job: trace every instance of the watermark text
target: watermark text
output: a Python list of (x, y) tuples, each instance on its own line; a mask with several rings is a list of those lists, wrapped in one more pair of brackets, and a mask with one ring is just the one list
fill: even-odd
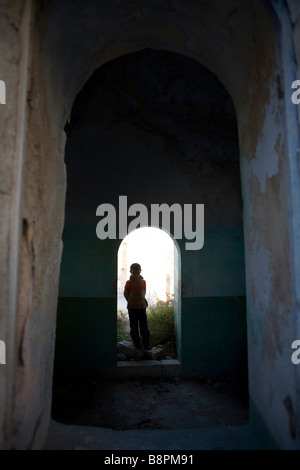
[(6, 104), (6, 86), (4, 81), (0, 80), (0, 104)]
[(292, 95), (291, 97), (293, 104), (297, 105), (300, 104), (300, 80), (295, 80), (292, 84), (292, 89), (296, 89), (296, 90)]
[[(96, 235), (100, 240), (109, 239), (123, 239), (132, 231), (138, 228), (148, 226), (161, 228), (170, 234), (173, 219), (173, 230), (175, 239), (180, 239), (184, 238), (189, 241), (185, 243), (186, 250), (201, 250), (204, 244), (204, 204), (196, 204), (194, 208), (192, 204), (184, 204), (182, 209), (180, 204), (175, 203), (170, 206), (167, 204), (151, 204), (150, 213), (145, 205), (137, 203), (127, 207), (127, 196), (119, 196), (119, 200), (118, 217), (115, 207), (111, 204), (105, 203), (98, 206), (95, 214), (103, 218), (98, 223), (96, 229)], [(119, 232), (117, 238), (117, 222), (118, 220)], [(128, 223), (128, 217), (135, 218)]]
[(300, 364), (300, 340), (294, 340), (291, 346), (292, 349), (296, 349), (293, 353), (291, 357), (292, 362), (295, 366), (296, 365)]
[(6, 345), (4, 341), (0, 340), (0, 364), (5, 365), (6, 363)]

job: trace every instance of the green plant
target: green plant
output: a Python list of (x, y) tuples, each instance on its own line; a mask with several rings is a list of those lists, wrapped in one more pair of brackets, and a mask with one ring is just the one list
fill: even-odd
[[(151, 346), (162, 345), (165, 347), (167, 355), (171, 355), (175, 358), (177, 354), (176, 349), (176, 345), (174, 323), (174, 301), (168, 301), (166, 302), (158, 300), (155, 305), (150, 305), (147, 312), (149, 331), (150, 329), (150, 342)], [(123, 312), (118, 312), (117, 321), (117, 340), (119, 341), (124, 340), (131, 341), (129, 329), (129, 322), (127, 313)]]
[(168, 302), (158, 301), (155, 306), (151, 306), (148, 310), (148, 323), (149, 329), (151, 333), (151, 341), (155, 344), (160, 344), (165, 343), (172, 340), (175, 336), (174, 325), (174, 306), (173, 302)]
[(129, 330), (129, 322), (128, 315), (127, 313), (122, 311), (118, 311), (117, 316), (117, 341), (128, 340), (126, 341), (131, 341), (131, 339)]

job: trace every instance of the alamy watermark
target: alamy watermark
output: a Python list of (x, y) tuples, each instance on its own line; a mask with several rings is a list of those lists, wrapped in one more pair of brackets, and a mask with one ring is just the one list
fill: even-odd
[(293, 103), (293, 104), (297, 105), (300, 104), (300, 80), (294, 80), (292, 84), (292, 89), (296, 89), (296, 91), (292, 94), (291, 99)]
[[(98, 206), (95, 214), (103, 218), (98, 223), (96, 229), (97, 237), (102, 240), (107, 239), (123, 239), (132, 231), (138, 228), (148, 226), (161, 228), (171, 234), (171, 220), (173, 214), (173, 234), (175, 239), (180, 239), (184, 238), (190, 241), (185, 243), (186, 250), (201, 250), (204, 244), (204, 204), (196, 204), (194, 210), (192, 204), (184, 204), (182, 209), (181, 204), (175, 203), (170, 206), (166, 203), (158, 204), (151, 204), (150, 213), (150, 218), (148, 213), (148, 209), (144, 204), (136, 203), (128, 207), (127, 204), (127, 196), (119, 196), (119, 204), (118, 217), (115, 207), (111, 204), (105, 203)], [(128, 223), (128, 217), (136, 217), (132, 220)], [(117, 235), (117, 222), (118, 220), (119, 231)]]
[(4, 341), (0, 340), (0, 364), (1, 364), (5, 365), (6, 363), (6, 345)]
[(291, 357), (292, 363), (296, 365), (300, 364), (300, 340), (294, 340), (291, 346), (292, 349), (296, 349), (296, 351), (294, 351)]
[(6, 104), (6, 86), (4, 81), (0, 80), (0, 104)]

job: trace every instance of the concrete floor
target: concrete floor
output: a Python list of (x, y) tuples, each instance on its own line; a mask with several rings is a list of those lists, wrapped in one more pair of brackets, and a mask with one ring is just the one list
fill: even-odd
[(242, 389), (238, 388), (238, 383), (218, 380), (212, 381), (187, 380), (178, 378), (168, 379), (147, 377), (124, 380), (118, 379), (91, 384), (66, 384), (54, 393), (53, 417), (44, 450), (157, 450), (161, 451), (174, 450), (249, 450), (260, 449), (248, 423), (248, 409)]

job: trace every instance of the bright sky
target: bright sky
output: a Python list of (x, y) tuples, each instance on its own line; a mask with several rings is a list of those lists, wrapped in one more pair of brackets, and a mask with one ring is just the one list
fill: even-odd
[[(174, 243), (170, 236), (162, 230), (150, 227), (138, 229), (131, 233), (125, 238), (120, 246), (118, 254), (118, 274), (120, 293), (123, 294), (123, 282), (126, 275), (126, 281), (130, 276), (130, 265), (133, 263), (139, 263), (142, 268), (141, 274), (145, 279), (147, 286), (147, 292), (146, 296), (149, 303), (158, 298), (161, 300), (166, 300), (166, 279), (168, 274), (170, 277), (170, 294), (174, 296)], [(123, 271), (125, 276), (123, 280), (121, 269), (125, 264), (127, 268), (127, 273)], [(127, 264), (126, 257), (124, 253), (124, 244), (127, 243)], [(118, 308), (124, 308), (123, 301), (122, 306), (118, 305)], [(122, 294), (118, 297), (122, 300)]]

